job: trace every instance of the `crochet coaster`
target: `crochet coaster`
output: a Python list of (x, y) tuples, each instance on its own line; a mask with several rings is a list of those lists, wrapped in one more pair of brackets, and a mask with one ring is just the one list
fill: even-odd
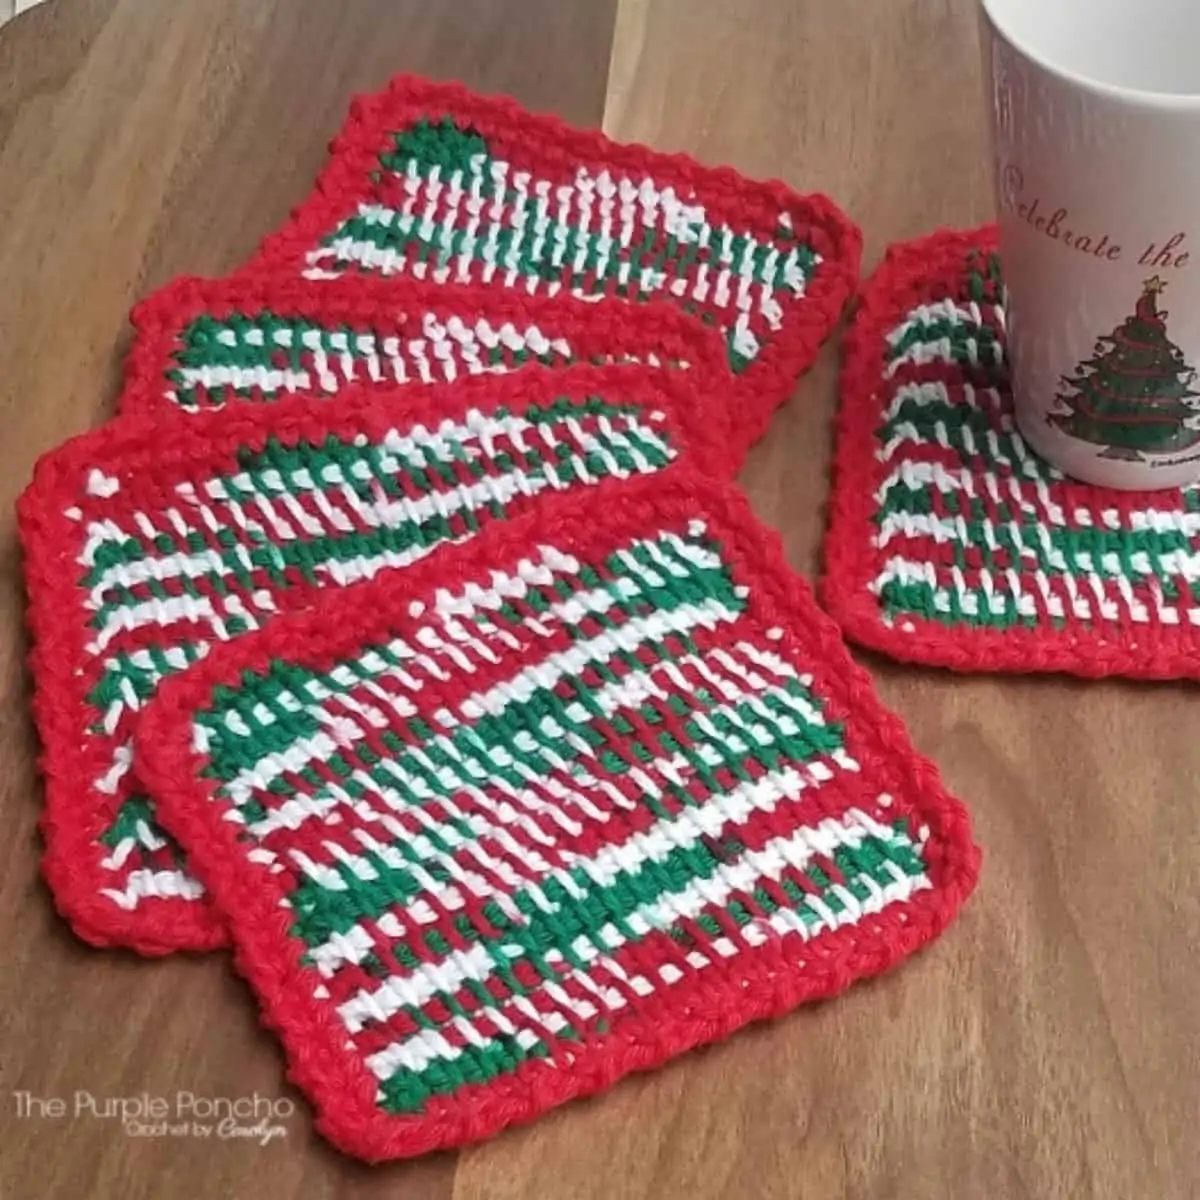
[(727, 393), (738, 455), (764, 432), (773, 411), (787, 399), (835, 324), (856, 283), (861, 251), (860, 231), (824, 196), (801, 196), (779, 182), (752, 182), (728, 168), (706, 168), (690, 158), (612, 142), (601, 134), (571, 129), (554, 117), (533, 115), (509, 99), (481, 97), (455, 85), (398, 76), (382, 93), (356, 99), (314, 192), (283, 229), (267, 239), (247, 270), (283, 269), (316, 278), (361, 271), (553, 294), (563, 289), (585, 297), (639, 302), (660, 295), (722, 332), (737, 385)]
[(336, 405), (304, 400), (154, 421), (129, 416), (75, 440), (41, 460), (19, 511), (34, 646), (35, 716), (44, 746), (46, 874), (59, 907), (81, 937), (97, 945), (122, 944), (148, 954), (213, 947), (224, 932), (173, 842), (156, 826), (151, 797), (131, 769), (131, 732), (161, 679), (204, 656), (214, 644), (246, 634), (278, 610), (309, 604), (320, 589), (342, 586), (412, 562), (446, 541), (460, 541), (548, 493), (588, 489), (599, 506), (631, 476), (660, 474), (682, 455), (686, 427), (702, 464), (715, 464), (704, 395), (675, 391), (672, 373), (624, 368), (575, 368), (562, 372), (527, 372), (399, 393), (399, 397), (348, 388)]
[(941, 233), (893, 249), (867, 286), (847, 344), (830, 523), (826, 541), (822, 599), (850, 638), (903, 660), (968, 670), (1061, 671), (1087, 676), (1200, 677), (1200, 487), (1131, 494), (1070, 481), (1035, 455), (1015, 428), (1006, 362), (1003, 292), (994, 228), (967, 233)]
[(334, 396), (350, 383), (388, 387), (412, 383), (450, 382), (470, 375), (505, 372), (532, 362), (552, 366), (629, 362), (697, 369), (702, 390), (733, 382), (717, 335), (665, 303), (651, 302), (635, 314), (625, 306), (599, 306), (567, 297), (530, 296), (514, 290), (362, 277), (332, 282), (310, 282), (290, 275), (212, 280), (180, 278), (139, 304), (130, 316), (137, 334), (127, 360), (120, 412), (160, 411), (165, 407), (191, 412), (219, 408), (232, 401), (264, 402), (294, 394)]
[(320, 1130), (345, 1151), (371, 1160), (406, 1156), (483, 1137), (689, 1049), (885, 969), (940, 932), (974, 885), (978, 863), (965, 810), (945, 793), (933, 765), (918, 757), (800, 581), (785, 566), (778, 537), (761, 527), (736, 491), (678, 472), (612, 492), (600, 524), (582, 498), (548, 505), (399, 576), (326, 597), (311, 613), (281, 620), (166, 684), (138, 732), (138, 763), (229, 921), (238, 963), (286, 1046), (291, 1076), (315, 1103)]

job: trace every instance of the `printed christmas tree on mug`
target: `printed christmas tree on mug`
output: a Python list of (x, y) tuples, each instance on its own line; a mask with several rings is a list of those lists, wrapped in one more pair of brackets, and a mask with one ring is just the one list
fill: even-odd
[(1101, 457), (1134, 460), (1181, 451), (1200, 442), (1200, 409), (1188, 401), (1200, 394), (1191, 388), (1197, 372), (1185, 362), (1181, 349), (1167, 337), (1166, 320), (1169, 314), (1158, 310), (1157, 298), (1168, 285), (1157, 276), (1145, 281), (1133, 314), (1109, 335), (1098, 339), (1094, 357), (1080, 363), (1073, 378), (1063, 378), (1064, 391), (1056, 398), (1064, 411), (1049, 414), (1047, 420), (1073, 437), (1108, 448)]

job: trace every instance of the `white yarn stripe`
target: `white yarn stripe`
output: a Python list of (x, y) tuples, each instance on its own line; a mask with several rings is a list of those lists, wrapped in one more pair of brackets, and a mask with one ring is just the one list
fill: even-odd
[[(548, 488), (562, 490), (565, 486), (553, 465), (547, 463), (541, 476), (515, 470), (449, 491), (419, 497), (384, 498), (364, 503), (359, 515), (366, 515), (368, 524), (394, 528), (411, 522), (423, 524), (436, 516), (449, 516), (463, 510), (474, 512), (493, 502), (507, 507), (518, 495), (532, 498)], [(87, 648), (91, 654), (102, 653), (117, 635), (151, 625), (167, 626), (181, 620), (207, 622), (218, 639), (228, 640), (224, 622), (230, 616), (250, 618), (240, 597), (231, 593), (218, 598), (223, 610), (217, 611), (213, 597), (185, 595), (163, 599), (157, 598), (112, 610)], [(129, 587), (152, 579), (235, 575), (235, 567), (215, 560), (212, 551), (189, 554), (179, 554), (114, 565), (105, 572), (106, 587)], [(387, 551), (350, 561), (333, 558), (313, 565), (313, 571), (339, 585), (371, 578), (385, 567), (406, 567), (437, 547), (415, 545), (400, 551)], [(584, 483), (595, 482), (582, 458), (577, 455), (568, 460)], [(631, 474), (603, 451), (611, 475), (622, 478)], [(85, 604), (94, 610), (102, 606), (97, 594), (102, 584), (97, 584)], [(280, 525), (277, 533), (287, 541), (295, 538), (290, 526)], [(665, 455), (673, 459), (677, 453), (665, 442), (657, 442)], [(254, 594), (265, 599), (274, 607), (268, 591)], [(649, 470), (650, 464), (643, 457), (640, 469)], [(463, 538), (447, 540), (447, 544), (471, 537), (469, 532)], [(259, 503), (266, 511), (268, 503), (260, 496)]]
[[(251, 367), (206, 365), (198, 368), (189, 367), (178, 369), (180, 390), (228, 388), (239, 389), (256, 389), (266, 393), (306, 391), (313, 389), (312, 375), (304, 370), (275, 368), (259, 365)], [(183, 404), (179, 390), (169, 389), (162, 393), (166, 399), (178, 404)], [(204, 407), (213, 409), (225, 406), (207, 401)]]
[[(976, 571), (977, 584), (969, 584), (964, 573), (957, 567), (941, 568), (941, 573), (950, 575), (952, 583), (945, 583), (933, 563), (893, 556), (868, 588), (877, 595), (892, 581), (922, 584), (931, 589), (933, 606), (940, 612), (950, 614), (957, 598), (959, 610), (970, 616), (986, 615), (1007, 616), (1014, 610), (1023, 617), (1038, 617), (1047, 612), (1052, 618), (1069, 616), (1088, 621), (1117, 621), (1127, 617), (1142, 624), (1153, 620), (1144, 598), (1135, 596), (1129, 579), (1123, 575), (1110, 580), (1094, 575), (1077, 578), (1069, 573), (1052, 577), (1044, 572)], [(1168, 604), (1156, 588), (1150, 598), (1156, 603), (1153, 618), (1164, 623), (1200, 625), (1200, 607)], [(884, 615), (889, 623), (903, 623), (907, 614)], [(1037, 590), (1036, 595), (1024, 586), (1030, 579)], [(1051, 586), (1057, 583), (1067, 594), (1065, 598)]]
[[(507, 370), (506, 364), (486, 364), (481, 353), (503, 346), (513, 352), (543, 356), (551, 352), (566, 359), (574, 352), (565, 337), (548, 338), (535, 324), (518, 331), (510, 321), (496, 327), (481, 317), (471, 328), (461, 318), (451, 317), (444, 323), (430, 312), (422, 316), (422, 337), (406, 339), (366, 331), (352, 337), (344, 330), (305, 330), (298, 340), (303, 350), (313, 356), (314, 367), (278, 369), (259, 364), (250, 367), (210, 363), (178, 370), (182, 388), (257, 387), (266, 392), (306, 390), (314, 386), (314, 375), (322, 388), (330, 392), (363, 375), (376, 383), (388, 378), (400, 383), (410, 382), (409, 364), (416, 365), (419, 382), (454, 381), (461, 365), (471, 374)], [(265, 330), (250, 327), (240, 339), (232, 328), (222, 330), (218, 340), (225, 346), (265, 347)], [(291, 328), (273, 330), (271, 346), (290, 350), (297, 340)], [(338, 373), (329, 370), (326, 345), (337, 355)], [(178, 392), (166, 392), (167, 397), (178, 400)]]
[[(896, 346), (915, 328), (926, 328), (934, 323), (946, 321), (960, 328), (965, 327), (980, 328), (985, 326), (985, 319), (979, 306), (973, 301), (961, 306), (948, 299), (911, 310), (906, 320), (887, 335), (888, 344)], [(932, 362), (954, 362), (953, 345), (949, 337), (933, 340), (917, 340), (901, 354), (889, 362), (885, 370), (885, 378), (890, 378), (907, 365), (920, 365)], [(1004, 362), (1005, 354), (1002, 342), (990, 343), (985, 366), (999, 366)], [(977, 338), (966, 338), (964, 344), (970, 362), (977, 365), (982, 361), (979, 351), (980, 343)], [(1005, 328), (1005, 314), (1002, 306), (990, 306), (989, 314), (998, 326), (1002, 336)]]
[(187, 900), (198, 900), (204, 893), (203, 886), (179, 870), (157, 871), (149, 869), (140, 869), (131, 872), (125, 877), (123, 886), (119, 888), (101, 888), (100, 892), (124, 911), (133, 911), (143, 900), (175, 898)]
[[(946, 494), (959, 492), (970, 498), (982, 497), (996, 503), (1013, 503), (1031, 515), (1057, 525), (1068, 525), (1065, 512), (1052, 493), (1046, 479), (1032, 476), (1023, 480), (1012, 476), (1000, 477), (992, 473), (977, 474), (968, 469), (946, 465), (938, 461), (902, 461), (886, 478), (875, 494), (876, 504), (881, 507), (886, 503), (889, 492), (897, 484), (917, 490), (932, 487)], [(1200, 514), (1179, 514), (1187, 518), (1200, 517)]]
[(254, 593), (255, 612), (246, 608), (241, 597), (235, 594), (220, 596), (222, 608), (219, 612), (210, 597), (185, 595), (164, 599), (156, 598), (115, 610), (103, 624), (93, 641), (86, 644), (85, 649), (91, 655), (101, 654), (116, 636), (125, 631), (131, 632), (146, 626), (168, 627), (178, 622), (195, 622), (207, 625), (210, 633), (219, 641), (227, 641), (232, 637), (227, 624), (228, 620), (235, 617), (245, 621), (250, 630), (258, 627), (257, 615), (275, 611), (275, 605), (268, 593)]
[[(638, 862), (694, 841), (686, 813), (659, 825), (669, 833), (669, 846), (655, 828), (632, 836), (620, 846), (603, 847), (595, 859), (586, 859), (565, 848), (561, 852), (562, 867), (555, 867), (532, 846), (514, 839), (509, 829), (523, 829), (523, 814), (468, 783), (461, 786), (501, 823), (497, 824), (478, 813), (465, 813), (449, 798), (439, 798), (440, 806), (469, 830), (470, 840), (420, 806), (413, 806), (408, 796), (356, 771), (351, 779), (397, 813), (414, 818), (450, 848), (442, 853), (427, 834), (415, 833), (365, 799), (355, 800), (337, 786), (330, 798), (311, 802), (323, 815), (341, 804), (353, 809), (364, 821), (379, 823), (391, 839), (404, 840), (408, 854), (360, 829), (354, 836), (371, 855), (354, 853), (336, 842), (323, 842), (325, 850), (356, 877), (368, 881), (379, 877), (372, 856), (388, 867), (413, 873), (422, 895), (406, 907), (411, 918), (421, 924), (438, 919), (430, 901), (449, 912), (461, 911), (469, 900), (495, 902), (516, 922), (526, 920), (510, 898), (515, 891), (529, 895), (545, 913), (556, 909), (542, 889), (545, 882), (555, 881), (577, 899), (584, 894), (567, 870), (581, 866), (602, 883), (616, 853), (627, 863)], [(290, 852), (293, 863), (318, 886), (331, 891), (347, 890), (345, 878), (335, 866), (316, 862), (307, 854)], [(857, 770), (857, 765), (841, 753), (802, 764), (797, 770), (797, 789), (832, 778), (831, 763)], [(640, 769), (643, 776), (683, 783), (688, 764), (685, 754), (657, 758)], [(482, 875), (454, 858), (459, 850), (503, 882), (499, 891)], [(478, 839), (490, 838), (503, 848), (507, 857), (499, 859), (484, 850)], [(278, 860), (276, 854), (259, 845), (257, 862), (270, 866)], [(436, 862), (452, 879), (441, 883), (425, 869)], [(480, 778), (486, 778), (484, 766), (472, 759)], [(710, 752), (708, 765), (718, 765), (720, 758)], [(588, 776), (571, 782), (587, 788)], [(699, 811), (717, 811), (714, 802)], [(596, 814), (607, 821), (609, 813)]]
[(120, 782), (131, 769), (133, 752), (132, 742), (127, 740), (112, 747), (112, 761), (103, 773), (93, 781), (93, 788), (104, 795), (116, 795), (120, 789)]
[[(746, 851), (708, 880), (694, 881), (677, 893), (665, 893), (628, 916), (627, 925), (642, 937), (725, 904), (733, 893), (750, 891), (766, 878), (777, 882), (789, 868), (803, 870), (815, 854), (829, 854), (843, 846), (857, 847), (870, 834), (892, 838), (895, 834), (853, 809), (840, 821), (831, 819), (770, 841), (757, 851)], [(495, 965), (476, 954), (460, 953), (443, 961), (435, 973), (424, 968), (405, 977), (392, 977), (372, 994), (359, 993), (337, 1009), (349, 1032), (357, 1033), (366, 1021), (386, 1019), (407, 1004), (426, 1004), (438, 991), (452, 991), (469, 981), (487, 979)], [(809, 926), (792, 908), (781, 908), (757, 925), (753, 921), (740, 931), (750, 945), (765, 943), (769, 935), (760, 926), (767, 923), (776, 935), (795, 933), (808, 939), (825, 930), (853, 923), (930, 886), (927, 875), (911, 877), (894, 868), (893, 883), (881, 886), (861, 874), (855, 880), (871, 888), (871, 896), (862, 903), (845, 887), (834, 889), (846, 908), (837, 915), (825, 905), (819, 921)], [(628, 972), (609, 956), (628, 940), (614, 923), (596, 933), (604, 948), (583, 934), (571, 945), (572, 953), (589, 964), (587, 971), (572, 967), (558, 982), (554, 999), (585, 1020), (598, 1015), (600, 1009), (586, 1002), (570, 1000), (562, 984), (580, 984), (592, 992), (608, 1012), (618, 1011), (626, 1005), (624, 992), (615, 986), (604, 988), (594, 976), (605, 970), (640, 996), (654, 992), (659, 983)], [(382, 1082), (400, 1070), (421, 1071), (436, 1061), (452, 1061), (464, 1053), (436, 1030), (423, 1030), (366, 1057), (366, 1065)], [(528, 1000), (512, 999), (509, 1003), (552, 1037), (570, 1022), (561, 1010), (543, 1014)], [(741, 952), (743, 947), (726, 936), (709, 943), (709, 955), (695, 949), (688, 956), (689, 965), (699, 970)], [(461, 1019), (453, 1023), (472, 1044), (479, 1045), (492, 1041), (473, 1027), (469, 1032)], [(678, 967), (668, 964), (658, 968), (659, 978), (669, 985), (683, 977)], [(523, 948), (516, 943), (499, 948), (510, 959), (523, 955)], [(533, 1030), (525, 1029), (525, 1049), (543, 1038)], [(480, 1013), (494, 1020), (498, 1013), (490, 1008)], [(818, 913), (819, 897), (808, 901)]]
[(939, 380), (903, 382), (893, 391), (891, 400), (882, 415), (882, 421), (892, 421), (897, 417), (905, 404), (915, 402), (920, 405), (938, 403), (985, 411), (999, 424), (1003, 432), (1016, 433), (1016, 424), (1010, 409), (996, 388), (978, 388), (966, 381), (956, 382), (953, 396), (946, 382)]
[[(773, 331), (782, 328), (783, 310), (775, 296), (779, 290), (787, 290), (795, 300), (805, 297), (808, 276), (800, 262), (801, 252), (794, 246), (788, 252), (773, 285), (753, 280), (753, 258), (748, 252), (744, 257), (745, 274), (738, 276), (740, 294), (735, 306), (742, 310), (730, 323), (735, 332), (735, 347), (749, 358), (760, 348), (748, 325), (751, 312), (758, 311)], [(349, 264), (386, 275), (408, 272), (416, 279), (447, 283), (452, 269), (449, 265), (430, 270), (428, 263), (420, 259), (412, 262), (392, 248), (342, 237), (329, 245), (310, 252), (303, 277), (312, 280), (338, 278)], [(701, 263), (696, 266), (696, 279), (690, 297), (700, 303), (706, 303), (712, 291), (714, 307), (729, 309), (734, 298), (729, 291), (730, 272), (728, 268), (718, 273), (714, 285), (708, 281), (709, 264)], [(505, 287), (521, 286), (530, 295), (543, 292), (552, 297), (564, 289), (563, 281), (522, 274), (516, 262), (519, 241), (505, 259), (506, 272)], [(634, 280), (641, 295), (649, 296), (665, 291), (678, 296), (680, 279), (664, 271), (641, 267)], [(359, 215), (375, 224), (391, 224), (393, 220), (411, 229), (413, 221), (406, 222), (395, 211), (372, 206), (360, 206)], [(617, 283), (628, 287), (633, 266), (625, 261), (617, 270)], [(478, 259), (472, 264), (486, 283), (495, 269)], [(594, 294), (581, 286), (570, 288), (572, 296), (588, 299)], [(608, 269), (607, 256), (601, 255), (594, 272), (599, 276)], [(810, 251), (814, 273), (822, 259)], [(337, 268), (331, 270), (325, 263), (335, 263)]]
[(945, 494), (960, 492), (969, 497), (982, 496), (996, 502), (1016, 502), (1021, 508), (1039, 521), (1066, 528), (1089, 528), (1096, 524), (1097, 515), (1103, 527), (1114, 531), (1125, 528), (1135, 531), (1176, 532), (1190, 539), (1200, 535), (1200, 510), (1180, 509), (1159, 510), (1151, 508), (1124, 513), (1114, 508), (1096, 512), (1082, 507), (1072, 511), (1070, 519), (1044, 480), (999, 479), (991, 474), (980, 475), (936, 462), (902, 462), (887, 478), (876, 493), (875, 500), (882, 507), (892, 487), (899, 484), (916, 489), (930, 486)]
[[(578, 575), (582, 565), (575, 557), (551, 545), (542, 544), (533, 548), (531, 557), (523, 558), (511, 572), (492, 570), (486, 587), (470, 580), (458, 590), (438, 589), (435, 594), (434, 613), (455, 639), (461, 636), (461, 619), (472, 619), (483, 613), (498, 610), (510, 601), (524, 598), (532, 587), (553, 587), (561, 575)], [(641, 564), (633, 555), (643, 552), (667, 573), (686, 578), (686, 568), (668, 561), (658, 547), (659, 543), (669, 546), (673, 554), (701, 569), (717, 569), (722, 565), (719, 553), (665, 530), (653, 538), (639, 538), (630, 544), (623, 560), (631, 572), (654, 587), (663, 586), (662, 577)], [(589, 610), (578, 605), (604, 603), (606, 588), (589, 592), (581, 591), (562, 601), (556, 601), (539, 619), (538, 626), (528, 621), (526, 626), (539, 634), (548, 615), (576, 621)], [(636, 594), (636, 584), (626, 576), (611, 582), (627, 596)], [(689, 527), (689, 536), (699, 539), (705, 532), (704, 521), (693, 521)], [(419, 602), (409, 610), (417, 617), (424, 611), (424, 605)]]
[[(1019, 486), (1020, 482), (1040, 483), (1063, 480), (1063, 474), (1028, 450), (1019, 434), (1014, 431), (1001, 440), (1001, 431), (991, 427), (983, 432), (981, 441), (975, 431), (964, 425), (958, 432), (965, 452), (972, 456), (985, 455), (989, 462), (1014, 472), (1006, 481), (1010, 487)], [(943, 422), (935, 422), (933, 439), (913, 421), (899, 421), (890, 426), (888, 442), (875, 450), (875, 459), (882, 463), (890, 462), (902, 449), (907, 453), (910, 447), (931, 448), (958, 453), (950, 439), (949, 431)], [(995, 477), (996, 472), (977, 472), (985, 479)]]
[[(1053, 543), (1049, 526), (1039, 521), (1024, 528), (1016, 522), (1000, 522), (987, 519), (974, 519), (970, 523), (962, 516), (938, 516), (922, 513), (890, 512), (880, 520), (876, 544), (883, 549), (895, 538), (928, 538), (938, 545), (954, 544), (970, 546), (982, 538), (983, 544), (993, 552), (1001, 547), (998, 531), (1006, 530), (1012, 542), (1022, 549), (1022, 557), (1048, 559), (1054, 571), (1076, 575), (1100, 573), (1114, 582), (1130, 570), (1149, 579), (1181, 578), (1190, 583), (1200, 580), (1200, 553), (1177, 549), (1152, 557), (1148, 551), (1136, 551), (1123, 557), (1114, 552), (1103, 553), (1098, 562), (1091, 552), (1080, 549), (1069, 557)], [(968, 531), (968, 524), (978, 530), (978, 537), (972, 538)], [(1028, 543), (1031, 535), (1039, 539), (1037, 548)]]
[[(889, 345), (896, 346), (915, 330), (925, 330), (932, 325), (947, 322), (956, 326), (970, 325), (982, 326), (985, 322), (982, 310), (976, 302), (970, 301), (960, 304), (951, 296), (941, 300), (918, 306), (910, 310), (903, 322), (888, 333), (886, 339)], [(1001, 306), (990, 306), (991, 311), (996, 315), (998, 324), (1004, 325)]]
[[(413, 466), (426, 469), (452, 460), (456, 453), (465, 453), (473, 461), (495, 456), (497, 441), (507, 441), (522, 452), (532, 448), (554, 450), (563, 443), (547, 424), (537, 424), (517, 416), (496, 419), (474, 411), (462, 423), (447, 419), (432, 429), (421, 425), (406, 431), (391, 430), (378, 441), (380, 471), (393, 476)], [(286, 479), (280, 471), (262, 471), (256, 478), (244, 472), (229, 481), (240, 493), (252, 492), (254, 503), (270, 502), (261, 489), (276, 493), (295, 491), (309, 492), (346, 482), (338, 464), (328, 465), (319, 484), (305, 467), (289, 473)], [(106, 518), (89, 522), (87, 537), (77, 560), (86, 567), (93, 566), (97, 550), (106, 543), (124, 544), (131, 532)], [(240, 516), (240, 502), (232, 500), (226, 482), (214, 477), (199, 485), (210, 499), (228, 503), (237, 524), (262, 532), (262, 525)], [(630, 430), (664, 450), (668, 448), (659, 433), (631, 414), (626, 417)], [(174, 508), (161, 515), (177, 535), (184, 537), (199, 530)], [(422, 498), (413, 512), (413, 519), (424, 519), (442, 511), (435, 494)], [(145, 512), (131, 515), (143, 536), (151, 538), (162, 531)], [(190, 506), (201, 506), (194, 480), (176, 484), (176, 492)], [(592, 453), (601, 448), (595, 435), (584, 435), (577, 420), (570, 431), (582, 439), (585, 452)], [(360, 480), (370, 481), (375, 475), (364, 460), (351, 468)], [(124, 579), (115, 575), (116, 566), (102, 576), (96, 587)], [(156, 561), (191, 560), (192, 555), (170, 555)], [(390, 510), (367, 504), (366, 511), (381, 516)], [(207, 573), (207, 554), (202, 554), (203, 567), (198, 565), (194, 573)], [(147, 574), (145, 578), (173, 578), (174, 574)]]
[(154, 851), (164, 848), (167, 844), (166, 840), (145, 821), (137, 821), (135, 836), (126, 837), (111, 849), (111, 853), (100, 861), (105, 869), (113, 871), (121, 870), (128, 859), (135, 849)]
[[(621, 627), (573, 644), (569, 649), (549, 655), (485, 692), (468, 697), (458, 706), (463, 718), (471, 721), (488, 713), (498, 717), (514, 702), (527, 700), (538, 688), (551, 689), (565, 675), (576, 675), (590, 663), (608, 661), (618, 649), (634, 650), (646, 641), (657, 640), (670, 633), (686, 633), (698, 627), (736, 621), (741, 614), (710, 598), (701, 605), (685, 604), (674, 610), (660, 611), (634, 618)], [(231, 803), (240, 807), (282, 774), (296, 771), (313, 761), (322, 761), (336, 753), (344, 738), (351, 736), (355, 726), (338, 727), (334, 736), (323, 733), (300, 739), (285, 751), (272, 753), (222, 783), (221, 792)], [(280, 824), (295, 828), (281, 807), (267, 822), (249, 827), (256, 838), (261, 838)], [(455, 756), (450, 739), (443, 735), (431, 742), (431, 750)], [(392, 705), (402, 718), (416, 715), (416, 706), (402, 698)], [(434, 798), (422, 784), (410, 782), (417, 794)], [(462, 723), (454, 717), (455, 727)], [(594, 607), (587, 612), (603, 611)]]

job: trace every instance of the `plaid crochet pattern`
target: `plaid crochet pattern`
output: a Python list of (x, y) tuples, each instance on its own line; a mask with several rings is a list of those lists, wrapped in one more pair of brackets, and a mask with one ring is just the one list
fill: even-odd
[(975, 883), (978, 861), (966, 816), (849, 659), (839, 636), (736, 491), (681, 471), (614, 491), (599, 526), (583, 497), (559, 499), (398, 576), (325, 597), (313, 612), (282, 619), (165, 684), (138, 733), (138, 763), (229, 922), (238, 962), (287, 1048), (290, 1075), (314, 1102), (321, 1131), (345, 1151), (369, 1159), (395, 1158), (479, 1138), (688, 1049), (885, 969), (941, 931)]
[(892, 249), (866, 289), (846, 347), (831, 516), (825, 544), (824, 603), (851, 639), (902, 660), (968, 670), (1058, 671), (1087, 676), (1200, 677), (1200, 487), (1138, 493), (1105, 489), (1067, 479), (1028, 448), (1015, 425), (1005, 350), (1004, 295), (994, 227), (963, 233), (944, 232)]
[(660, 296), (721, 331), (737, 384), (726, 393), (739, 454), (763, 433), (774, 410), (787, 399), (833, 328), (856, 283), (861, 253), (861, 233), (826, 197), (798, 195), (778, 181), (753, 183), (728, 168), (706, 168), (690, 158), (612, 142), (601, 134), (570, 129), (555, 117), (532, 115), (510, 99), (481, 97), (457, 85), (398, 76), (382, 93), (357, 98), (314, 192), (283, 229), (266, 240), (247, 271), (284, 270), (319, 278), (353, 272), (408, 274), (438, 282), (479, 282), (494, 288), (639, 302)]
[(215, 947), (225, 933), (174, 843), (155, 823), (153, 802), (131, 767), (133, 729), (160, 681), (287, 608), (308, 605), (322, 588), (339, 587), (409, 564), (445, 542), (461, 541), (548, 493), (587, 489), (602, 506), (610, 489), (637, 475), (658, 475), (682, 457), (686, 427), (702, 463), (716, 465), (704, 394), (675, 392), (669, 372), (620, 368), (573, 368), (563, 372), (527, 372), (393, 394), (347, 389), (336, 405), (304, 400), (154, 421), (129, 416), (71, 442), (41, 460), (18, 511), (33, 637), (34, 713), (43, 744), (45, 873), (59, 907), (81, 937), (97, 945), (120, 944), (148, 954)]
[(293, 394), (334, 397), (351, 383), (382, 387), (450, 382), (473, 375), (508, 372), (530, 363), (558, 367), (573, 364), (639, 363), (690, 368), (704, 377), (696, 386), (707, 392), (718, 383), (733, 384), (717, 335), (669, 305), (653, 301), (635, 314), (623, 306), (598, 306), (564, 296), (553, 299), (494, 288), (364, 277), (330, 282), (310, 282), (290, 275), (212, 280), (180, 278), (139, 304), (131, 314), (135, 332), (118, 409), (125, 413), (171, 409), (190, 413), (220, 408), (234, 401), (266, 403)]

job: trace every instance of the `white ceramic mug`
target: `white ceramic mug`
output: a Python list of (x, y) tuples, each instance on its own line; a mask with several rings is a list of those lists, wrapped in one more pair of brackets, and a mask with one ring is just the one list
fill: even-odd
[(1082, 480), (1119, 488), (1158, 488), (1200, 480), (1200, 131), (1200, 0), (982, 0), (985, 64), (991, 92), (1002, 259), (1008, 291), (1009, 341), (1017, 422), (1026, 441), (1062, 470)]

